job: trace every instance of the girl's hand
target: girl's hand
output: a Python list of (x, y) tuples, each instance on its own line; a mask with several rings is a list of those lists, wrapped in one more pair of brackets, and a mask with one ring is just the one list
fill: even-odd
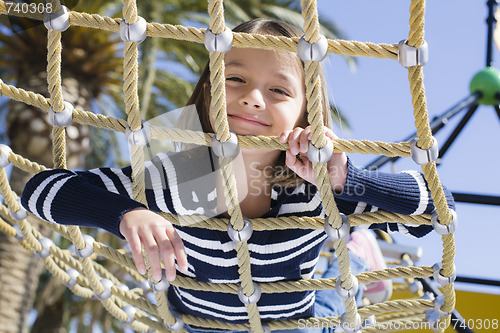
[[(312, 137), (310, 126), (304, 128), (306, 129), (298, 127), (291, 131), (284, 131), (279, 138), (282, 143), (288, 142), (289, 146), (289, 150), (286, 151), (286, 158), (285, 162), (287, 166), (299, 176), (305, 180), (317, 186), (312, 163), (307, 158), (308, 145)], [(327, 165), (332, 187), (336, 192), (341, 192), (345, 185), (347, 173), (347, 158), (345, 153), (334, 153)], [(328, 128), (324, 126), (325, 134), (329, 139), (337, 139), (337, 136)], [(300, 155), (300, 160), (296, 157)]]
[(186, 273), (188, 265), (186, 252), (182, 240), (171, 223), (155, 213), (144, 208), (136, 208), (124, 214), (120, 223), (119, 229), (121, 233), (129, 243), (136, 266), (140, 274), (146, 274), (146, 268), (142, 251), (142, 246), (144, 246), (152, 271), (152, 278), (157, 281), (160, 281), (162, 276), (160, 260), (160, 253), (165, 269), (165, 273), (168, 280), (173, 281), (176, 275), (176, 271), (174, 257), (177, 258), (177, 262), (180, 272)]

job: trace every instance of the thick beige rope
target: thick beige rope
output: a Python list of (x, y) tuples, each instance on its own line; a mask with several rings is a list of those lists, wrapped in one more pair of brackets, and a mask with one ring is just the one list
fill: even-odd
[[(427, 109), (424, 85), (423, 82), (423, 70), (421, 66), (415, 66), (408, 69), (409, 73), (410, 89), (412, 93), (412, 101), (414, 109), (415, 122), (418, 138), (417, 146), (423, 149), (428, 149), (433, 145), (432, 134)], [(439, 180), (435, 162), (421, 166), (425, 177), (428, 182), (434, 204), (439, 215), (439, 221), (444, 224), (450, 224), (452, 217), (444, 193), (442, 186)], [(412, 0), (410, 8), (410, 30), (408, 40), (408, 44), (417, 48), (424, 43), (424, 24), (425, 0)], [(453, 272), (455, 251), (454, 234), (450, 234), (442, 237), (443, 243), (443, 256), (441, 273), (445, 276), (450, 276)], [(445, 299), (442, 309), (445, 312), (451, 312), (455, 306), (455, 294), (452, 282), (442, 288)], [(444, 320), (449, 324), (451, 316), (447, 316)]]
[[(324, 100), (321, 76), (320, 77), (321, 67), (320, 62), (312, 61), (305, 61), (305, 78), (308, 120), (311, 127), (312, 138), (311, 141), (314, 146), (320, 149), (326, 145), (327, 139), (323, 129), (324, 128), (323, 111), (326, 106), (322, 104)], [(325, 163), (314, 163), (314, 171), (321, 198), (326, 215), (330, 218), (330, 225), (335, 228), (340, 228), (342, 220), (334, 199), (328, 170)], [(317, 5), (315, 0), (301, 0), (304, 22), (305, 40), (312, 44), (320, 40)], [(334, 241), (334, 248), (339, 260), (339, 268), (342, 288), (348, 290), (352, 288), (354, 283), (350, 267), (350, 261), (346, 244), (344, 239)], [(346, 322), (352, 327), (356, 327), (357, 306), (354, 297), (345, 299), (345, 304), (346, 310), (345, 314)]]
[[(227, 117), (225, 90), (225, 76), (224, 53), (218, 52), (210, 52), (209, 58), (211, 90), (212, 97), (211, 102), (212, 116), (215, 121), (215, 133), (217, 140), (223, 143), (229, 139), (230, 135)], [(221, 165), (222, 177), (224, 188), (224, 193), (232, 227), (238, 231), (242, 229), (244, 225), (242, 212), (238, 203), (238, 196), (236, 182), (230, 157), (221, 157), (219, 160)], [(252, 278), (250, 262), (250, 255), (246, 241), (235, 244), (238, 261), (238, 272), (241, 283), (242, 291), (244, 295), (249, 296), (253, 295), (255, 291)], [(210, 17), (210, 22), (209, 27), (211, 32), (215, 34), (221, 33), (226, 29), (224, 19), (222, 0), (208, 0), (208, 10)], [(261, 322), (257, 304), (245, 304), (249, 318), (250, 327), (253, 332), (263, 333), (263, 327)]]

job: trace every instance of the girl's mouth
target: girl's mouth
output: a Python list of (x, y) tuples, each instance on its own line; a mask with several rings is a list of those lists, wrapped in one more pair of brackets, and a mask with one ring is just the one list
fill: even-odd
[(230, 118), (234, 120), (240, 121), (257, 126), (271, 126), (254, 117), (242, 115), (238, 115), (236, 114), (234, 115), (228, 115), (228, 118)]

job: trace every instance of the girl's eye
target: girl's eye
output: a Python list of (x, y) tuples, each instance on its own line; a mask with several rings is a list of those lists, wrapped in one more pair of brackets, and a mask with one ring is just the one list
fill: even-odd
[(278, 88), (275, 88), (271, 89), (271, 91), (287, 96), (289, 96), (289, 94), (283, 90)]
[(244, 80), (238, 77), (227, 77), (226, 80), (227, 81), (241, 82), (244, 83)]

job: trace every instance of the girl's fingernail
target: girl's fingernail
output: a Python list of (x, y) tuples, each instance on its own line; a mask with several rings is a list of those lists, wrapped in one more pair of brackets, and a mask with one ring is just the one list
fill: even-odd
[(171, 282), (175, 280), (175, 275), (168, 275), (167, 278), (167, 280)]

